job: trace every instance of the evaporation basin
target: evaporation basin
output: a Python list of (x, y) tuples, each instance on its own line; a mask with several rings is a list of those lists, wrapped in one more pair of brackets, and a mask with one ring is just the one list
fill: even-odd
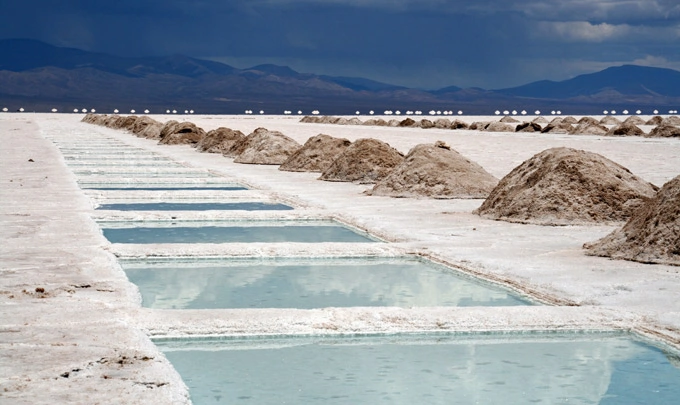
[(540, 404), (661, 405), (676, 404), (680, 395), (680, 373), (677, 356), (624, 336), (539, 337), (521, 336), (442, 336), (413, 335), (397, 337), (347, 338), (262, 338), (219, 340), (155, 341), (188, 385), (193, 404), (374, 404)]

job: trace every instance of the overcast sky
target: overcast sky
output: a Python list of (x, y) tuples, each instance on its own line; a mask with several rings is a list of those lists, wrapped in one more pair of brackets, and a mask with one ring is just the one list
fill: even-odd
[(463, 87), (504, 88), (544, 79), (562, 80), (615, 65), (636, 64), (680, 69), (680, 0), (155, 0), (65, 1), (43, 0), (0, 0), (0, 38), (34, 38), (53, 44), (126, 56), (142, 56), (179, 54), (216, 60), (241, 68), (264, 63), (287, 65), (300, 72), (365, 77), (394, 84), (431, 89), (454, 85)]

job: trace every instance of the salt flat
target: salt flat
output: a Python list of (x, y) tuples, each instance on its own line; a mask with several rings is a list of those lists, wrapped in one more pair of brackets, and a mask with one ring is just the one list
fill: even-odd
[[(124, 132), (78, 122), (83, 115), (29, 114), (4, 114), (0, 116), (2, 194), (0, 260), (0, 393), (13, 403), (107, 403), (186, 403), (187, 391), (176, 372), (147, 337), (225, 334), (312, 334), (482, 330), (599, 329), (626, 328), (680, 348), (680, 267), (652, 265), (585, 256), (580, 247), (611, 232), (618, 225), (549, 227), (485, 220), (471, 213), (483, 200), (398, 199), (363, 195), (370, 186), (319, 181), (315, 173), (279, 172), (277, 166), (238, 165), (220, 155), (199, 153), (189, 146), (167, 146)], [(457, 268), (464, 272), (506, 286), (552, 306), (493, 308), (332, 308), (312, 310), (210, 310), (172, 311), (141, 308), (139, 294), (118, 265), (115, 256), (142, 257), (146, 255), (307, 256), (393, 256), (414, 253)], [(114, 194), (108, 191), (80, 190), (74, 174), (50, 139), (79, 140), (109, 138), (166, 156), (188, 167), (207, 170), (228, 180), (251, 186), (258, 200), (273, 200), (293, 204), (298, 210), (284, 213), (248, 213), (249, 218), (333, 217), (389, 241), (371, 246), (324, 244), (131, 245), (111, 245), (102, 235), (95, 219), (207, 219), (206, 213), (119, 213), (94, 211), (95, 204)], [(676, 139), (621, 138), (570, 135), (495, 133), (431, 129), (348, 126), (298, 123), (299, 117), (253, 116), (152, 116), (156, 120), (187, 119), (208, 131), (224, 125), (248, 134), (259, 126), (280, 131), (301, 143), (320, 132), (337, 137), (381, 139), (405, 154), (414, 145), (442, 140), (499, 178), (534, 154), (551, 147), (565, 146), (599, 153), (631, 170), (634, 174), (659, 186), (680, 173), (680, 142)], [(467, 122), (489, 120), (496, 117), (463, 117)], [(217, 216), (227, 220), (245, 214), (221, 213)], [(152, 192), (134, 192), (134, 199), (152, 196)]]

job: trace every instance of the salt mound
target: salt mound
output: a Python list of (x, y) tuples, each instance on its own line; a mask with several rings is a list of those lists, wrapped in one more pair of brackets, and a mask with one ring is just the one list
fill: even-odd
[(116, 118), (112, 124), (112, 128), (117, 129), (122, 129), (132, 131), (135, 123), (139, 117), (134, 115), (129, 116), (121, 116)]
[(387, 126), (392, 127), (398, 127), (401, 122), (402, 121), (400, 121), (396, 119), (393, 119), (387, 122)]
[(484, 128), (484, 131), (493, 132), (515, 132), (515, 128), (512, 125), (500, 122), (492, 122)]
[(565, 120), (561, 117), (557, 117), (553, 119), (552, 119), (549, 124), (555, 126), (556, 126), (562, 123)]
[(640, 128), (633, 124), (623, 123), (614, 127), (609, 130), (606, 135), (611, 136), (638, 136), (646, 134)]
[(469, 160), (440, 141), (435, 144), (421, 144), (414, 147), (408, 154), (402, 163), (396, 167), (387, 177), (377, 183), (371, 191), (366, 194), (396, 197), (427, 197), (441, 199), (466, 198), (486, 198), (499, 181), (477, 164)]
[(566, 116), (562, 121), (563, 123), (572, 124), (576, 124), (577, 122), (577, 121), (574, 117), (570, 116)]
[(560, 225), (596, 223), (615, 221), (623, 221), (629, 218), (633, 212), (655, 194), (656, 187), (631, 174), (627, 169), (598, 154), (569, 148), (560, 147), (543, 151), (524, 162), (503, 178), (487, 199), (475, 213), (487, 218), (512, 222), (531, 223), (545, 225)]
[(371, 184), (381, 180), (387, 176), (390, 172), (404, 160), (403, 155), (398, 151), (390, 146), (386, 143), (375, 139), (358, 139), (347, 148), (322, 174), (319, 179), (328, 181), (349, 182), (356, 182), (364, 184)]
[(599, 121), (594, 118), (586, 116), (584, 117), (582, 117), (578, 122), (578, 124), (582, 124), (586, 123), (594, 125), (599, 125), (600, 123)]
[(666, 183), (656, 195), (635, 212), (628, 222), (620, 229), (593, 243), (584, 245), (587, 254), (648, 263), (667, 264), (680, 266), (680, 175)]
[(362, 125), (363, 123), (361, 120), (356, 117), (354, 117), (352, 118), (347, 120), (346, 125)]
[(138, 133), (136, 134), (140, 137), (151, 139), (156, 139), (156, 140), (160, 139), (160, 135), (164, 124), (158, 122), (154, 122), (156, 123), (151, 123)]
[(600, 120), (600, 124), (607, 125), (616, 125), (621, 124), (621, 121), (616, 118), (612, 116), (605, 116)]
[(468, 129), (469, 125), (466, 123), (457, 119), (451, 123), (450, 129)]
[(473, 122), (469, 127), (470, 130), (477, 130), (481, 131), (487, 128), (490, 124), (490, 122), (486, 121), (482, 121), (484, 122)]
[(323, 134), (309, 138), (304, 145), (288, 158), (278, 169), (282, 171), (305, 172), (322, 172), (328, 168), (338, 156), (342, 154), (352, 142), (343, 138), (337, 138)]
[(98, 115), (93, 113), (87, 113), (81, 120), (81, 122), (88, 123), (95, 123), (95, 122), (98, 117)]
[(661, 124), (650, 131), (647, 137), (680, 137), (680, 128), (675, 126)]
[(676, 116), (669, 116), (662, 121), (662, 125), (663, 124), (667, 125), (680, 126), (680, 117)]
[(425, 129), (433, 128), (434, 127), (434, 123), (431, 121), (427, 119), (422, 119), (420, 122), (420, 126)]
[(520, 121), (510, 116), (506, 116), (501, 119), (500, 118), (500, 122), (507, 123), (519, 123)]
[(142, 134), (148, 133), (144, 131), (146, 131), (148, 126), (152, 126), (156, 128), (159, 128), (158, 135), (160, 135), (160, 129), (163, 124), (149, 117), (145, 116), (140, 116), (134, 123), (132, 128), (132, 132), (138, 136), (143, 137), (147, 137)]
[(450, 129), (451, 125), (451, 121), (445, 118), (439, 118), (441, 119), (437, 119), (434, 123), (435, 128), (442, 129)]
[(534, 123), (543, 124), (548, 123), (548, 120), (546, 118), (542, 117), (538, 117), (531, 121)]
[(401, 127), (416, 127), (420, 125), (414, 120), (410, 118), (407, 118), (403, 120), (399, 123), (400, 128)]
[(225, 156), (235, 156), (234, 162), (245, 164), (279, 165), (283, 163), (302, 146), (294, 140), (277, 131), (270, 131), (264, 128), (257, 128), (254, 132), (250, 134), (241, 141), (234, 144)]
[(383, 119), (378, 118), (376, 119), (370, 119), (364, 122), (363, 125), (370, 126), (387, 126), (387, 122)]
[(652, 118), (645, 123), (647, 125), (659, 125), (663, 122), (663, 118), (662, 117), (657, 115)]
[(538, 123), (530, 122), (523, 122), (525, 123), (518, 124), (515, 129), (515, 132), (541, 132), (542, 128)]
[(639, 117), (637, 116), (630, 116), (622, 123), (626, 124), (639, 125), (644, 125), (645, 123), (645, 121)]
[(608, 128), (598, 123), (599, 122), (593, 119), (594, 123), (591, 121), (587, 120), (582, 122), (581, 122), (569, 132), (570, 134), (593, 135), (606, 135), (608, 131)]
[(567, 123), (562, 120), (558, 121), (554, 120), (544, 128), (541, 132), (544, 133), (563, 134), (567, 134), (574, 130), (574, 128), (571, 124)]
[(172, 120), (167, 122), (161, 130), (159, 144), (164, 144), (173, 145), (184, 144), (195, 145), (206, 135), (204, 130), (190, 122), (184, 122), (180, 123), (176, 121)]
[(241, 131), (223, 127), (218, 128), (210, 131), (200, 140), (196, 146), (196, 149), (201, 152), (216, 153), (220, 153), (222, 154), (228, 151), (238, 142), (244, 139), (245, 135)]

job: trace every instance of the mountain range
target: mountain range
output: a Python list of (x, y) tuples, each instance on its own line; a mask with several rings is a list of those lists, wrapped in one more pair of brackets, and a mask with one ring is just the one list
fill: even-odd
[(658, 109), (663, 111), (680, 105), (680, 72), (669, 69), (629, 65), (619, 66), (557, 82), (544, 80), (512, 88), (491, 90), (451, 86), (431, 91), (409, 88), (356, 77), (341, 77), (297, 72), (289, 67), (267, 64), (240, 69), (222, 63), (179, 55), (163, 57), (128, 58), (70, 48), (64, 48), (29, 39), (0, 40), (0, 108), (5, 106), (14, 110), (22, 107), (29, 111), (48, 111), (53, 108), (69, 112), (76, 108), (95, 108), (100, 111), (150, 108), (154, 113), (169, 109), (192, 109), (202, 113), (240, 113), (248, 109), (280, 114), (285, 110), (319, 110), (327, 114), (351, 114), (358, 110), (425, 110), (434, 109), (461, 110), (471, 114), (488, 114), (497, 109), (558, 109), (570, 113), (598, 113), (605, 109)]

